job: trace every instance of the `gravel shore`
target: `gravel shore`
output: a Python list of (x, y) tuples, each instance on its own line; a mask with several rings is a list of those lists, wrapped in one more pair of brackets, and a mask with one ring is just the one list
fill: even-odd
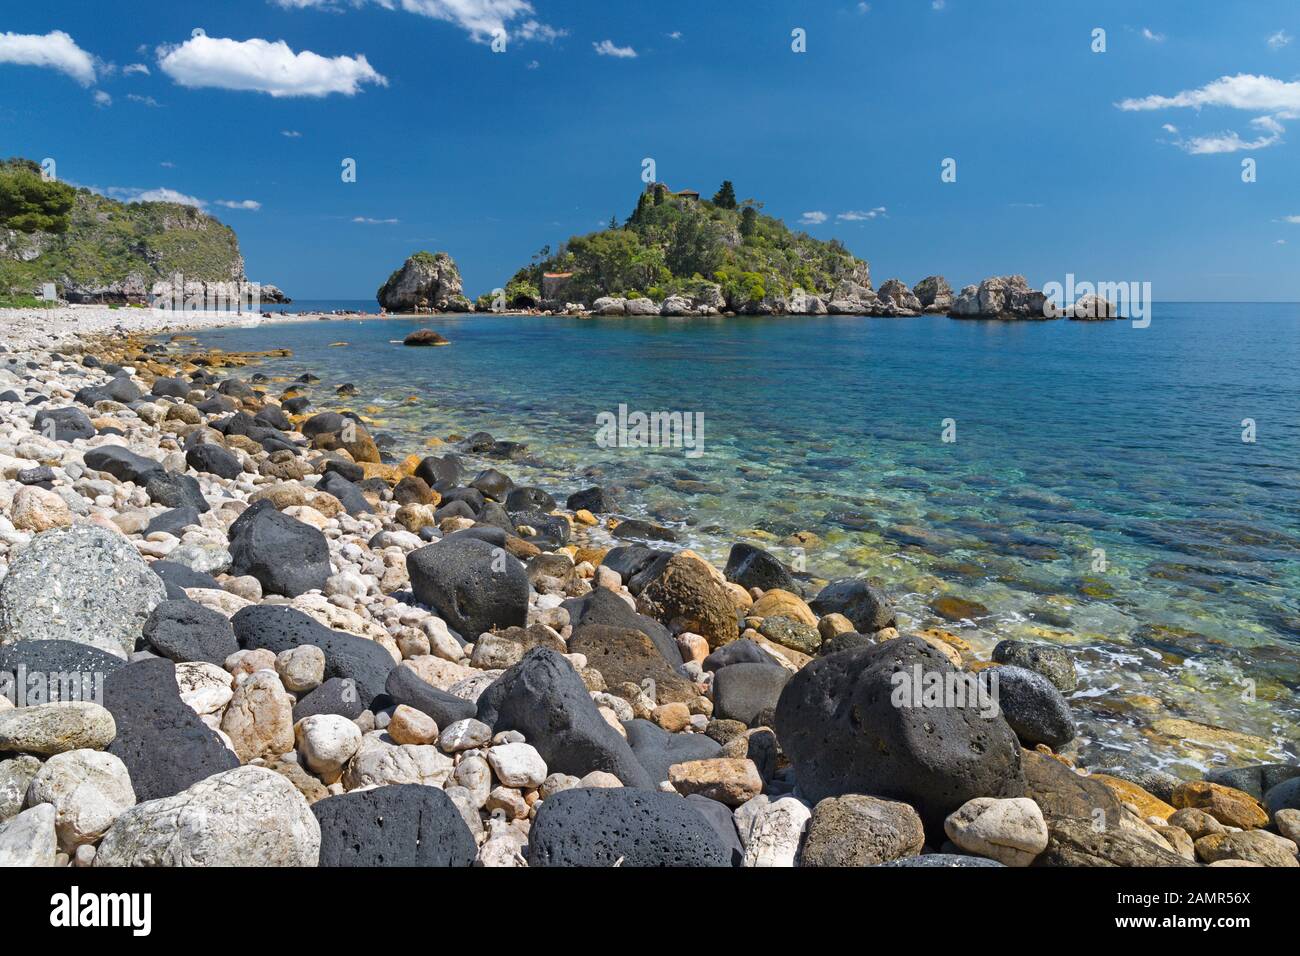
[(671, 545), (672, 531), (626, 516), (609, 488), (587, 488), (558, 503), (546, 489), (515, 484), (508, 472), (518, 446), (485, 433), (426, 437), (431, 454), (392, 458), (332, 392), (258, 373), (258, 354), (197, 353), (190, 342), (151, 343), (149, 335), (267, 318), (90, 307), (0, 314), (0, 682), (0, 865), (515, 866), (1299, 866), (1300, 766), (1235, 767), (1195, 781), (1120, 768), (1073, 765), (1075, 665), (1064, 648), (1004, 640), (986, 661), (946, 631), (900, 634), (890, 597), (864, 580), (844, 579), (817, 589), (762, 548), (737, 543), (724, 569)]

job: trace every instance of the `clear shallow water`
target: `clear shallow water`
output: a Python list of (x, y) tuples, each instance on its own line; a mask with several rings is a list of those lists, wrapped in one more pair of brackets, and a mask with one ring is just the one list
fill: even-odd
[[(290, 347), (295, 356), (262, 367), (273, 376), (311, 371), (325, 380), (312, 392), (318, 407), (352, 407), (398, 438), (400, 451), (420, 451), (424, 437), (485, 429), (498, 438), (527, 442), (536, 462), (499, 465), (519, 481), (534, 481), (557, 494), (595, 483), (624, 487), (627, 511), (681, 527), (684, 541), (718, 560), (744, 536), (795, 562), (793, 532), (812, 531), (820, 541), (806, 548), (806, 569), (817, 577), (871, 574), (896, 593), (908, 627), (944, 626), (986, 653), (1004, 636), (1069, 644), (1084, 675), (1072, 703), (1080, 720), (1080, 748), (1087, 763), (1143, 763), (1178, 770), (1296, 756), (1300, 731), (1300, 304), (1166, 304), (1145, 330), (1125, 322), (1004, 324), (924, 318), (596, 319), (476, 316), (301, 323), (202, 332), (201, 342), (233, 351)], [(704, 453), (597, 446), (596, 415), (628, 409), (704, 413)], [(945, 593), (978, 602), (989, 612), (959, 623), (938, 619), (928, 604)], [(454, 342), (447, 348), (403, 349), (399, 340), (419, 326), (436, 328)], [(1256, 738), (1219, 740), (1168, 719), (1185, 718)], [(353, 382), (360, 396), (337, 400), (333, 388)], [(1257, 442), (1241, 441), (1245, 418), (1256, 421)], [(956, 443), (941, 441), (944, 419), (955, 419)]]

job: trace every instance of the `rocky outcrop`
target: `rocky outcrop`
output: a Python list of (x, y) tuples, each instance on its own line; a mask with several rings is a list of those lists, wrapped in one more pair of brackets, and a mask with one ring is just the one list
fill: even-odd
[(377, 291), (377, 299), (381, 307), (390, 312), (408, 313), (413, 312), (473, 312), (473, 304), (464, 296), (462, 279), (454, 261), (446, 252), (431, 253), (420, 251), (408, 258)]
[(869, 280), (864, 284), (851, 279), (842, 279), (832, 292), (827, 308), (830, 314), (861, 315), (870, 314), (879, 304), (879, 299), (871, 288)]
[(889, 316), (912, 316), (920, 314), (922, 307), (920, 300), (901, 280), (895, 278), (887, 280), (881, 286), (877, 294), (880, 304), (878, 314)]
[(953, 302), (948, 314), (955, 318), (1014, 320), (1042, 320), (1054, 317), (1045, 311), (1046, 297), (1041, 291), (1031, 289), (1023, 275), (986, 277), (978, 286), (970, 285), (964, 287)]
[(953, 303), (953, 294), (950, 286), (943, 276), (933, 275), (922, 279), (913, 288), (913, 292), (925, 313), (947, 313)]

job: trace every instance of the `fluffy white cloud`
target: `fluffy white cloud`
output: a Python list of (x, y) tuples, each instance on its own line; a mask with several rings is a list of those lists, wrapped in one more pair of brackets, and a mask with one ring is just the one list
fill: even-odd
[(399, 220), (395, 218), (376, 218), (357, 216), (352, 219), (353, 223), (372, 225), (394, 225), (399, 223)]
[(158, 48), (158, 66), (178, 84), (191, 88), (207, 87), (241, 91), (263, 92), (275, 97), (321, 97), (334, 93), (352, 96), (366, 83), (387, 86), (387, 80), (370, 66), (364, 55), (327, 57), (306, 50), (296, 53), (283, 40), (273, 42), (258, 38), (241, 41), (198, 34), (182, 44)]
[(815, 210), (803, 212), (798, 222), (804, 225), (818, 225), (826, 222), (828, 218), (827, 213)]
[[(399, 10), (454, 24), (469, 33), (472, 40), (485, 43), (502, 34), (514, 40), (551, 42), (568, 34), (566, 30), (555, 28), (536, 20), (534, 8), (528, 0), (368, 0), (376, 5), (388, 10)], [(344, 6), (363, 7), (367, 0), (274, 0), (277, 5), (287, 9), (314, 9), (339, 10)], [(516, 20), (520, 23), (515, 27), (511, 26)]]
[(84, 86), (91, 86), (96, 80), (96, 59), (85, 51), (65, 32), (56, 30), (44, 35), (20, 34), (10, 32), (0, 33), (0, 63), (43, 67), (55, 69), (68, 75)]
[[(1219, 107), (1266, 114), (1253, 118), (1250, 122), (1256, 131), (1253, 138), (1243, 138), (1238, 132), (1230, 131), (1178, 141), (1176, 145), (1190, 154), (1217, 154), (1265, 148), (1281, 141), (1285, 128), (1280, 121), (1300, 118), (1300, 81), (1286, 81), (1266, 76), (1246, 74), (1221, 77), (1199, 88), (1181, 91), (1172, 96), (1154, 95), (1123, 100), (1115, 105), (1123, 111), (1146, 111), (1177, 108)], [(1165, 129), (1169, 131), (1172, 124), (1166, 124)]]
[(130, 75), (135, 74), (150, 75), (150, 69), (146, 64), (140, 63), (132, 63), (123, 68), (123, 75)]
[(109, 187), (102, 189), (90, 185), (91, 190), (125, 202), (171, 202), (203, 209), (207, 205), (206, 201), (179, 192), (170, 188), (162, 187), (143, 189), (136, 187)]
[(598, 55), (619, 58), (633, 58), (638, 57), (635, 49), (629, 46), (623, 47), (616, 46), (611, 39), (606, 39), (597, 43), (593, 42), (593, 47)]
[(1247, 74), (1238, 74), (1233, 76), (1223, 76), (1200, 88), (1182, 91), (1172, 96), (1151, 95), (1146, 97), (1125, 99), (1117, 105), (1120, 110), (1137, 111), (1173, 108), (1217, 106), (1259, 112), (1300, 111), (1300, 82), (1294, 81), (1289, 82), (1266, 76)]
[(110, 94), (102, 90), (96, 90), (93, 95), (94, 101), (97, 106), (104, 107), (110, 106), (113, 102)]
[(281, 131), (281, 135), (287, 138), (301, 138), (301, 132), (296, 130), (285, 129)]
[(1160, 43), (1165, 40), (1165, 36), (1162, 34), (1154, 32), (1148, 28), (1144, 28), (1140, 31), (1143, 38), (1151, 42)]
[(1292, 42), (1293, 37), (1283, 30), (1280, 30), (1269, 36), (1266, 42), (1269, 48), (1273, 50), (1279, 50), (1288, 45)]
[(1282, 217), (1282, 221), (1291, 224), (1296, 224), (1300, 225), (1300, 215), (1291, 215)]
[(886, 214), (886, 207), (876, 207), (870, 210), (853, 210), (839, 213), (836, 217), (838, 221), (846, 221), (851, 222), (872, 220)]
[(256, 211), (261, 210), (261, 202), (249, 199), (244, 200), (216, 200), (216, 205), (231, 209), (241, 210)]
[(157, 108), (161, 106), (159, 102), (151, 96), (144, 96), (132, 93), (127, 95), (127, 100), (152, 108)]

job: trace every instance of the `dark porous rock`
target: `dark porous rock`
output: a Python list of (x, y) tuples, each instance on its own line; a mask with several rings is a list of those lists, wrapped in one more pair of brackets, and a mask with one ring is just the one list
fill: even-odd
[(887, 627), (896, 627), (895, 611), (892, 604), (882, 591), (866, 580), (855, 578), (844, 578), (832, 582), (824, 587), (808, 605), (820, 617), (836, 612), (848, 618), (858, 632), (871, 633)]
[(470, 508), (475, 517), (485, 507), (486, 501), (482, 493), (475, 488), (454, 487), (442, 492), (442, 504), (445, 506), (453, 502), (462, 502)]
[(414, 594), (418, 601), (436, 609), (451, 628), (472, 640), (485, 631), (526, 624), (530, 587), (524, 567), (518, 560), (499, 547), (478, 539), (454, 535), (408, 553), (406, 563)]
[(612, 533), (615, 538), (626, 539), (655, 540), (659, 541), (674, 542), (678, 540), (677, 533), (671, 529), (638, 519), (630, 519), (619, 523)]
[(529, 834), (528, 864), (532, 867), (730, 867), (731, 851), (707, 819), (690, 801), (674, 794), (624, 788), (580, 788), (563, 791), (542, 802)]
[(56, 476), (52, 468), (44, 465), (17, 471), (15, 478), (20, 484), (29, 485), (39, 485), (46, 488), (50, 488)]
[(1131, 832), (1118, 828), (1098, 828), (1091, 819), (1057, 819), (1050, 828), (1048, 845), (1045, 851), (1034, 860), (1032, 866), (1180, 867), (1197, 865), (1191, 861)]
[(399, 665), (389, 672), (385, 687), (386, 693), (394, 705), (402, 704), (415, 708), (431, 717), (440, 729), (459, 720), (475, 717), (477, 712), (475, 704), (432, 686), (419, 677), (413, 668)]
[(838, 634), (829, 640), (824, 641), (817, 649), (818, 656), (824, 656), (869, 646), (875, 643), (874, 639), (870, 636), (855, 631)]
[(413, 475), (402, 478), (393, 488), (393, 498), (399, 505), (410, 504), (431, 504), (435, 501), (433, 489), (421, 478)]
[(326, 470), (316, 485), (317, 489), (332, 495), (340, 501), (350, 516), (355, 516), (364, 513), (372, 513), (374, 509), (366, 499), (360, 488), (355, 483), (336, 471)]
[(321, 412), (310, 417), (299, 426), (299, 430), (307, 439), (313, 439), (320, 434), (338, 433), (349, 419), (337, 412)]
[(514, 488), (505, 498), (505, 507), (508, 512), (536, 511), (547, 512), (554, 510), (557, 506), (555, 499), (542, 489), (528, 486)]
[(185, 529), (200, 524), (200, 516), (198, 510), (189, 505), (171, 509), (153, 518), (146, 527), (144, 532), (145, 536), (158, 532), (164, 532), (180, 538)]
[(230, 621), (225, 615), (189, 600), (168, 600), (157, 605), (144, 625), (143, 636), (146, 643), (159, 655), (177, 663), (203, 661), (220, 665), (232, 654), (239, 650)]
[[(13, 687), (17, 689), (20, 674), (79, 675), (80, 686), (84, 686), (85, 675), (89, 675), (92, 681), (127, 665), (125, 660), (83, 643), (57, 639), (26, 641), (0, 646), (0, 675), (8, 675), (13, 681)], [(71, 698), (64, 694), (60, 683), (59, 700)], [(29, 688), (28, 705), (47, 701), (33, 701)]]
[(331, 573), (328, 544), (321, 531), (278, 511), (270, 501), (264, 499), (247, 508), (229, 527), (229, 547), (232, 558), (230, 573), (235, 576), (252, 575), (261, 583), (264, 593), (295, 597), (308, 591), (322, 589)]
[(1097, 820), (1109, 828), (1119, 829), (1122, 816), (1120, 802), (1111, 789), (1101, 782), (1079, 774), (1053, 757), (1031, 750), (1024, 750), (1022, 754), (1022, 763), (1026, 786), (1024, 795), (1034, 800), (1039, 806), (1050, 829), (1060, 820), (1072, 819)]
[[(1216, 770), (1206, 774), (1205, 779), (1210, 782), (1219, 784), (1246, 792), (1261, 801), (1266, 793), (1282, 783), (1300, 776), (1300, 765), (1274, 763)], [(1161, 797), (1168, 802), (1169, 798)]]
[(615, 497), (606, 489), (597, 486), (575, 492), (566, 499), (566, 506), (570, 511), (586, 510), (596, 515), (614, 513), (619, 511), (619, 504)]
[(655, 618), (675, 633), (686, 631), (704, 636), (710, 648), (716, 648), (737, 639), (738, 627), (735, 605), (725, 587), (715, 577), (716, 572), (701, 559), (678, 553), (670, 558), (659, 575), (642, 590), (637, 601), (637, 611)]
[(174, 663), (161, 657), (124, 665), (105, 679), (103, 706), (109, 710), (116, 724), (116, 737), (107, 749), (126, 765), (136, 797), (141, 802), (172, 796), (214, 774), (240, 766), (240, 760), (179, 696)]
[(623, 723), (627, 736), (627, 740), (638, 760), (656, 783), (669, 780), (668, 770), (673, 764), (716, 758), (722, 755), (722, 745), (703, 734), (675, 734), (667, 731), (650, 721), (641, 719), (634, 719)]
[(46, 437), (57, 441), (66, 442), (93, 437), (96, 433), (95, 428), (86, 414), (80, 409), (73, 406), (54, 409), (44, 409), (36, 413), (33, 424), (36, 431)]
[(495, 501), (487, 500), (475, 517), (478, 522), (498, 529), (506, 534), (513, 535), (515, 531), (515, 524), (502, 505)]
[(960, 706), (926, 706), (924, 694), (912, 693), (915, 676), (944, 680), (955, 671), (941, 652), (914, 637), (901, 637), (880, 645), (814, 659), (787, 683), (776, 710), (774, 729), (793, 766), (800, 793), (809, 801), (854, 792), (907, 801), (917, 809), (929, 833), (940, 834), (945, 817), (976, 796), (1015, 797), (1023, 795), (1025, 784), (1016, 736), (1001, 716), (982, 710), (975, 694), (965, 694)]
[(211, 442), (206, 442), (191, 447), (186, 454), (186, 464), (196, 471), (213, 474), (226, 479), (236, 479), (244, 470), (238, 458), (226, 448)]
[(659, 575), (672, 556), (671, 552), (661, 551), (642, 545), (627, 545), (611, 549), (602, 559), (601, 564), (620, 574), (623, 583), (633, 596), (638, 596), (645, 585)]
[(145, 479), (145, 489), (151, 500), (168, 508), (192, 507), (201, 513), (206, 513), (211, 507), (203, 495), (197, 478), (160, 469), (148, 474)]
[(571, 625), (575, 628), (585, 625), (598, 625), (639, 630), (650, 638), (668, 663), (676, 670), (683, 664), (680, 649), (669, 631), (662, 624), (644, 615), (639, 614), (612, 590), (599, 586), (583, 597), (567, 599), (562, 605), (569, 613)]
[(361, 700), (361, 694), (354, 679), (348, 678), (330, 677), (318, 687), (299, 700), (293, 709), (293, 719), (295, 723), (307, 717), (322, 714), (331, 714), (343, 716), (354, 721), (368, 707)]
[(254, 415), (254, 423), (261, 426), (286, 432), (292, 430), (293, 426), (284, 408), (273, 405), (265, 405)]
[(766, 665), (775, 663), (773, 657), (765, 651), (754, 641), (748, 638), (740, 638), (723, 646), (712, 652), (702, 661), (702, 668), (706, 671), (716, 671), (728, 666), (745, 663)]
[(242, 609), (233, 616), (231, 622), (241, 649), (265, 648), (277, 654), (304, 644), (314, 644), (324, 652), (326, 660), (325, 677), (350, 678), (355, 681), (363, 705), (368, 706), (373, 699), (383, 693), (389, 672), (396, 666), (391, 656), (382, 646), (371, 640), (332, 630), (300, 611), (284, 605), (253, 605)]
[(1011, 640), (1003, 640), (996, 645), (992, 654), (992, 660), (999, 663), (1028, 669), (1044, 676), (1063, 694), (1073, 693), (1077, 688), (1077, 675), (1073, 661), (1065, 650), (1048, 645)]
[(1003, 716), (1024, 745), (1031, 748), (1040, 743), (1057, 749), (1075, 738), (1076, 732), (1074, 721), (1068, 704), (1053, 684), (1041, 674), (1021, 667), (1004, 665), (980, 671), (979, 679), (997, 702)]
[(331, 458), (326, 461), (324, 474), (336, 474), (350, 482), (355, 484), (365, 480), (365, 470), (359, 465), (353, 462), (339, 458)]
[(799, 588), (790, 572), (778, 559), (764, 549), (745, 543), (735, 543), (731, 548), (724, 571), (727, 580), (739, 584), (747, 589), (756, 587), (764, 591), (778, 588), (798, 595)]
[(848, 867), (871, 866), (920, 853), (925, 841), (925, 832), (920, 818), (912, 807), (905, 803), (880, 799), (862, 794), (847, 794), (819, 801), (814, 808), (801, 853), (800, 865), (807, 867)]
[(420, 478), (432, 488), (440, 492), (444, 492), (456, 486), (461, 479), (461, 471), (459, 459), (452, 455), (425, 457), (415, 469), (415, 476)]
[(737, 719), (750, 727), (771, 724), (784, 688), (792, 675), (790, 671), (777, 663), (738, 663), (723, 667), (715, 672), (713, 688), (715, 715), (721, 719)]
[(611, 687), (627, 681), (640, 685), (647, 677), (654, 681), (656, 703), (686, 703), (700, 695), (694, 683), (677, 672), (664, 657), (651, 638), (640, 630), (593, 624), (584, 624), (575, 628), (568, 642), (568, 652), (585, 654), (590, 666), (599, 671)]
[(694, 808), (705, 816), (730, 853), (731, 865), (738, 867), (742, 865), (744, 854), (744, 847), (740, 840), (735, 822), (734, 811), (724, 804), (700, 794), (688, 794), (685, 799)]
[(105, 445), (87, 451), (83, 457), (86, 467), (94, 471), (104, 472), (123, 482), (129, 481), (143, 486), (147, 477), (151, 474), (162, 469), (161, 462), (136, 454), (123, 446), (115, 445)]
[(186, 565), (175, 562), (162, 560), (153, 562), (149, 567), (151, 571), (163, 581), (166, 587), (168, 599), (182, 599), (186, 597), (184, 588), (201, 588), (213, 590), (222, 590), (221, 584), (211, 575), (201, 572), (195, 571)]
[(933, 853), (929, 854), (909, 856), (876, 865), (883, 867), (929, 868), (966, 868), (989, 867), (1004, 867), (1003, 863), (987, 858), (947, 853)]
[(562, 547), (568, 543), (570, 532), (569, 522), (561, 517), (552, 516), (539, 511), (521, 511), (512, 513), (513, 531), (525, 526), (533, 528), (536, 533), (528, 538), (531, 542), (544, 546), (548, 549)]
[(626, 740), (603, 719), (573, 665), (559, 653), (538, 646), (528, 651), (520, 662), (512, 666), (479, 697), (476, 716), (496, 731), (517, 730), (536, 748), (551, 771), (581, 776), (598, 769), (612, 773), (627, 787), (651, 788), (655, 784), (633, 753)]
[(311, 401), (309, 397), (305, 396), (297, 396), (286, 399), (281, 402), (281, 407), (286, 413), (296, 415), (304, 412), (311, 407)]
[(504, 500), (514, 486), (511, 478), (493, 467), (482, 471), (470, 482), (470, 486), (480, 492), (485, 496), (499, 502)]
[(342, 794), (318, 801), (311, 806), (321, 828), (320, 867), (468, 867), (474, 863), (477, 853), (475, 839), (450, 798), (440, 788), (416, 784), (399, 784)]
[(1264, 805), (1271, 816), (1275, 816), (1279, 811), (1285, 809), (1300, 810), (1300, 777), (1294, 777), (1275, 785), (1264, 794)]

